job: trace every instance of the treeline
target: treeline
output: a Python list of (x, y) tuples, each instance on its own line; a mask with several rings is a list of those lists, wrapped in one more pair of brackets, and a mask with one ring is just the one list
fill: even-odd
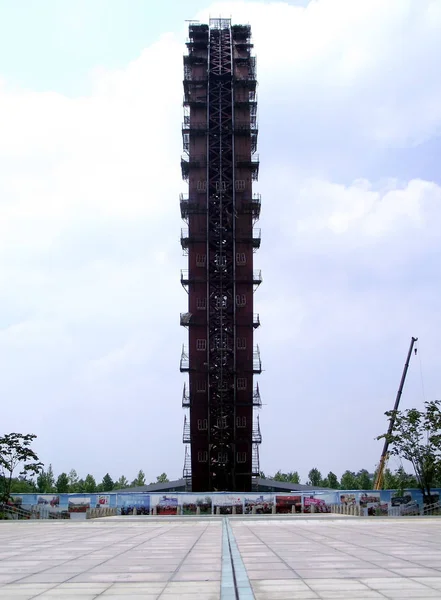
[[(411, 463), (415, 475), (407, 474), (402, 466), (392, 473), (390, 469), (385, 469), (382, 479), (382, 489), (402, 490), (419, 487), (428, 502), (431, 498), (431, 488), (441, 487), (441, 401), (425, 401), (423, 410), (414, 408), (403, 411), (389, 411), (384, 414), (392, 421), (394, 431), (381, 434), (377, 439), (385, 439), (389, 445), (388, 455), (396, 456)], [(56, 479), (51, 464), (46, 471), (31, 445), (37, 436), (33, 434), (10, 433), (0, 436), (0, 502), (12, 493), (38, 492), (43, 493), (97, 493), (146, 485), (145, 473), (141, 469), (136, 478), (131, 482), (123, 475), (115, 482), (107, 472), (99, 484), (90, 473), (82, 480), (73, 468), (68, 474), (63, 472)], [(309, 471), (306, 483), (314, 487), (351, 490), (373, 488), (376, 474), (363, 469), (357, 472), (346, 470), (340, 479), (331, 471), (324, 477), (316, 467)], [(301, 483), (298, 471), (284, 473), (279, 471), (269, 478), (282, 482)], [(168, 482), (167, 474), (161, 473), (153, 483)], [(13, 476), (19, 470), (19, 476)], [(260, 476), (265, 478), (263, 471)]]
[[(371, 473), (366, 469), (362, 469), (357, 472), (346, 470), (339, 480), (336, 474), (331, 471), (324, 478), (319, 469), (314, 468), (309, 471), (306, 485), (335, 489), (355, 490), (360, 489), (372, 489), (375, 481), (376, 473)], [(418, 488), (418, 483), (416, 477), (405, 472), (404, 468), (400, 467), (394, 473), (390, 469), (386, 469), (384, 474), (383, 489), (399, 489)], [(301, 484), (300, 476), (297, 471), (285, 473), (279, 470), (273, 476), (267, 476), (261, 471), (261, 477), (271, 479), (282, 482), (287, 482), (297, 484)], [(441, 487), (441, 480), (439, 484)]]
[[(68, 473), (62, 472), (56, 479), (51, 464), (47, 470), (41, 470), (35, 481), (24, 477), (20, 477), (12, 479), (10, 493), (59, 493), (103, 493), (115, 490), (146, 485), (147, 483), (145, 474), (141, 469), (134, 480), (130, 481), (123, 475), (115, 481), (107, 472), (98, 484), (93, 475), (87, 474), (85, 478), (80, 478), (74, 468)], [(169, 481), (165, 472), (156, 477), (156, 481), (149, 483), (165, 483)]]
[[(395, 489), (400, 491), (411, 488), (419, 488), (422, 492), (425, 501), (431, 502), (431, 489), (441, 487), (441, 400), (425, 401), (423, 409), (412, 408), (402, 411), (396, 410), (385, 412), (392, 426), (392, 430), (378, 436), (376, 440), (385, 440), (388, 446), (385, 460), (390, 456), (396, 456), (401, 460), (405, 460), (413, 466), (414, 475), (407, 474), (402, 466), (392, 473), (389, 469), (385, 469), (380, 478), (382, 489)], [(347, 469), (339, 480), (332, 471), (324, 479), (318, 468), (314, 468), (309, 471), (307, 484), (319, 487), (327, 487), (335, 489), (372, 489), (376, 478), (376, 473), (369, 473), (365, 468), (356, 473)], [(301, 483), (297, 472), (283, 473), (279, 471), (272, 477), (277, 480), (295, 483)]]
[[(136, 478), (130, 481), (123, 475), (114, 481), (107, 472), (99, 483), (92, 474), (87, 474), (85, 478), (80, 478), (74, 468), (68, 473), (62, 472), (56, 479), (51, 464), (47, 470), (42, 470), (35, 480), (27, 479), (22, 477), (14, 478), (11, 483), (11, 493), (103, 493), (116, 490), (148, 485), (144, 471), (140, 470)], [(336, 474), (331, 471), (324, 477), (318, 468), (314, 468), (309, 471), (306, 485), (335, 489), (354, 490), (373, 489), (376, 473), (371, 473), (366, 469), (362, 469), (357, 472), (346, 470), (339, 479)], [(419, 487), (416, 477), (405, 472), (404, 468), (400, 467), (394, 472), (387, 468), (384, 474), (383, 489), (394, 489), (401, 490)], [(296, 484), (302, 484), (298, 471), (284, 472), (280, 470), (273, 475), (266, 476), (264, 472), (260, 473), (261, 478)], [(156, 481), (148, 483), (167, 483), (169, 480), (165, 472), (156, 477)], [(434, 487), (441, 487), (441, 481), (434, 481)]]

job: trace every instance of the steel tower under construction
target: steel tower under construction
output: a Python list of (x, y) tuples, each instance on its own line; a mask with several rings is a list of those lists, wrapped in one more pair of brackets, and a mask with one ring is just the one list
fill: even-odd
[(259, 388), (253, 376), (262, 372), (259, 347), (253, 344), (254, 331), (260, 324), (259, 316), (253, 312), (253, 293), (262, 281), (261, 272), (253, 269), (253, 254), (260, 246), (260, 230), (254, 227), (260, 215), (261, 198), (251, 190), (258, 177), (256, 70), (255, 59), (252, 55), (251, 30), (249, 25), (232, 25), (230, 19), (211, 19), (208, 24), (191, 23), (184, 62), (184, 106), (182, 176), (188, 183), (188, 193), (180, 196), (181, 215), (186, 224), (181, 233), (181, 245), (188, 258), (188, 269), (181, 272), (181, 283), (188, 293), (188, 311), (180, 315), (180, 324), (189, 329), (188, 348), (183, 346), (179, 370), (189, 374), (189, 383), (184, 385), (182, 404), (189, 412), (184, 419), (183, 441), (186, 445), (184, 471), (188, 489), (194, 492), (213, 491), (251, 491), (259, 470), (260, 425), (255, 411), (261, 407)]

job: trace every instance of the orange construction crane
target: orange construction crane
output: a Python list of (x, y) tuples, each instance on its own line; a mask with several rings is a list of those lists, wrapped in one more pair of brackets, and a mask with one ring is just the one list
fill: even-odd
[[(385, 468), (388, 458), (388, 450), (389, 444), (388, 437), (392, 434), (395, 422), (395, 416), (398, 409), (407, 373), (412, 352), (415, 342), (417, 342), (418, 338), (412, 337), (407, 357), (403, 371), (393, 410), (384, 444), (374, 485), (374, 490), (381, 490), (383, 486)], [(415, 354), (417, 353), (417, 349), (415, 349)]]

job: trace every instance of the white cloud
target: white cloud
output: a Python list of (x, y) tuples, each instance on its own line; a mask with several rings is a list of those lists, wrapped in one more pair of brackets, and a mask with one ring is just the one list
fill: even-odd
[[(439, 391), (438, 328), (440, 186), (434, 182), (389, 172), (385, 147), (416, 143), (439, 133), (441, 97), (437, 60), (441, 50), (441, 13), (438, 2), (319, 0), (302, 9), (283, 3), (221, 3), (208, 9), (252, 24), (259, 66), (262, 175), (256, 190), (263, 192), (262, 248), (254, 264), (263, 268), (264, 284), (255, 297), (263, 326), (258, 338), (266, 371), (260, 382), (265, 407), (261, 422), (265, 442), (262, 452), (264, 470), (319, 467), (323, 470), (372, 467), (379, 449), (373, 439), (385, 424), (381, 413), (391, 405), (409, 335), (420, 335), (427, 347), (426, 393), (434, 398)], [(98, 477), (111, 468), (132, 478), (141, 466), (152, 479), (158, 469), (178, 477), (182, 459), (180, 397), (184, 378), (178, 372), (180, 346), (186, 335), (179, 327), (179, 311), (185, 311), (186, 297), (179, 284), (179, 267), (186, 268), (179, 246), (179, 192), (185, 189), (179, 173), (183, 38), (167, 34), (146, 49), (138, 59), (115, 73), (96, 69), (93, 94), (78, 98), (11, 88), (3, 80), (0, 89), (0, 359), (5, 374), (0, 379), (0, 393), (9, 400), (2, 418), (8, 430), (36, 430), (43, 458), (59, 469), (93, 470)], [(87, 455), (78, 455), (77, 434), (92, 439)], [(376, 154), (378, 177), (371, 181), (365, 173)], [(285, 451), (290, 440), (292, 456)]]
[[(326, 230), (334, 234), (353, 234), (367, 243), (376, 241), (379, 236), (393, 235), (398, 230), (420, 230), (424, 226), (431, 228), (433, 221), (433, 213), (437, 211), (441, 198), (441, 188), (433, 182), (412, 180), (403, 187), (398, 186), (396, 182), (389, 182), (386, 189), (374, 190), (368, 181), (362, 180), (348, 186), (315, 180), (305, 182), (293, 204), (292, 212), (296, 217), (298, 234), (308, 231), (317, 233)], [(305, 219), (301, 216), (306, 212)]]

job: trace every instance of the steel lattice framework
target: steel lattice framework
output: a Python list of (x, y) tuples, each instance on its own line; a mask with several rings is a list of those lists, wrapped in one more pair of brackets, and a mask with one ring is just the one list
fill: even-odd
[(182, 231), (181, 241), (184, 251), (189, 257), (189, 270), (182, 273), (181, 280), (189, 295), (189, 312), (181, 314), (181, 324), (189, 328), (189, 351), (182, 349), (181, 370), (190, 373), (189, 392), (184, 385), (183, 406), (190, 409), (190, 419), (184, 421), (184, 443), (190, 443), (191, 451), (186, 450), (184, 475), (193, 491), (235, 490), (248, 492), (252, 487), (252, 477), (259, 475), (258, 446), (261, 440), (259, 422), (253, 420), (253, 408), (261, 405), (258, 386), (253, 389), (253, 374), (261, 371), (259, 351), (253, 347), (253, 331), (261, 322), (253, 312), (253, 291), (261, 282), (260, 273), (253, 272), (253, 252), (260, 244), (260, 235), (252, 230), (260, 211), (260, 198), (252, 194), (252, 181), (257, 178), (258, 162), (254, 155), (257, 137), (255, 61), (251, 55), (250, 26), (231, 26), (230, 20), (214, 19), (207, 25), (189, 25), (189, 53), (184, 58), (184, 123), (183, 128), (184, 154), (181, 164), (184, 179), (189, 180), (189, 195), (181, 197), (181, 214), (189, 227)]

